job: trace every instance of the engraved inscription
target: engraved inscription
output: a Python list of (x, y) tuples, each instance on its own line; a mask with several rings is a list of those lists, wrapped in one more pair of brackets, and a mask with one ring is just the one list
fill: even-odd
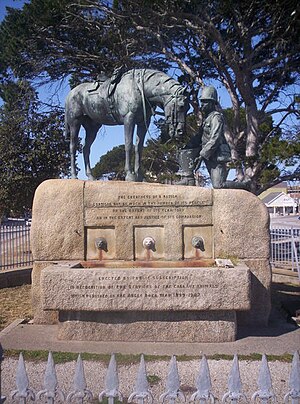
[[(215, 283), (191, 283), (191, 277), (188, 275), (163, 275), (119, 276), (109, 276), (100, 276), (96, 279), (102, 283), (98, 284), (91, 284), (87, 283), (79, 285), (68, 285), (66, 290), (70, 291), (72, 298), (98, 299), (107, 298), (117, 298), (122, 297), (129, 298), (138, 297), (145, 298), (149, 297), (153, 298), (170, 297), (200, 297), (203, 292), (213, 289), (217, 289), (220, 286)], [(166, 283), (163, 281), (169, 281)]]
[[(249, 270), (245, 268), (224, 269), (208, 268), (195, 269), (191, 268), (177, 269), (153, 269), (149, 268), (133, 269), (71, 268), (53, 266), (42, 271), (41, 278), (42, 290), (48, 292), (43, 294), (43, 308), (47, 310), (83, 310), (88, 311), (131, 310), (140, 310), (144, 311), (159, 310), (204, 310), (208, 308), (212, 310), (241, 310), (250, 308), (249, 288), (250, 284)], [(242, 286), (237, 294), (237, 278)]]
[(148, 207), (118, 208), (94, 208), (86, 209), (86, 222), (93, 226), (93, 221), (99, 222), (103, 220), (111, 221), (112, 220), (129, 220), (133, 221), (144, 220), (166, 220), (170, 219), (183, 220), (199, 220), (208, 224), (212, 222), (211, 213), (211, 207), (191, 207), (188, 209), (181, 207), (156, 207), (146, 206)]
[(155, 222), (172, 220), (183, 221), (196, 221), (202, 224), (208, 224), (212, 223), (211, 205), (197, 197), (191, 198), (186, 198), (186, 195), (180, 194), (124, 194), (116, 195), (109, 200), (105, 200), (102, 195), (100, 201), (90, 201), (85, 204), (85, 225), (91, 226), (109, 222), (114, 224), (115, 221), (130, 221), (134, 222), (151, 221)]
[(180, 206), (184, 207), (193, 206), (203, 206), (203, 202), (197, 199), (188, 201), (181, 197), (175, 194), (157, 194), (131, 195), (126, 194), (122, 195), (119, 195), (117, 201), (110, 201), (94, 202), (85, 206), (88, 208), (103, 208), (126, 207), (139, 207), (160, 206), (158, 207), (167, 206)]

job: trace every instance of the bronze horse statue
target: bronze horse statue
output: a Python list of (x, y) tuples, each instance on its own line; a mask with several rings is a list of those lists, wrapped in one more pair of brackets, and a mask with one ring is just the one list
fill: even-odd
[[(82, 83), (71, 90), (66, 99), (65, 114), (65, 124), (66, 136), (70, 138), (71, 168), (72, 178), (76, 178), (75, 161), (79, 130), (82, 125), (86, 133), (83, 151), (86, 175), (90, 179), (94, 179), (91, 172), (90, 161), (90, 148), (96, 137), (98, 131), (102, 125), (124, 125), (126, 159), (125, 163), (126, 181), (142, 181), (141, 161), (144, 139), (152, 116), (157, 106), (163, 109), (170, 138), (179, 138), (184, 132), (186, 115), (189, 107), (188, 98), (183, 87), (175, 80), (163, 72), (147, 69), (134, 69), (122, 74), (113, 80), (109, 78), (96, 88), (94, 83)], [(134, 170), (131, 161), (131, 154), (133, 147), (133, 138), (135, 126), (137, 126), (136, 136)]]

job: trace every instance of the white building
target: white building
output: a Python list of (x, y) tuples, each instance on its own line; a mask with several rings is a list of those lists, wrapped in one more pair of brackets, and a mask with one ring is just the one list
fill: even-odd
[(267, 207), (271, 217), (280, 216), (284, 216), (297, 213), (297, 204), (296, 200), (289, 195), (283, 192), (272, 192), (265, 196), (262, 200)]

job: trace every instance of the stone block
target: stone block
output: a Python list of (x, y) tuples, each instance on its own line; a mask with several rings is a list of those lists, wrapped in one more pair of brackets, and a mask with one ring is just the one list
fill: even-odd
[(235, 312), (224, 311), (194, 312), (169, 312), (111, 312), (91, 313), (87, 312), (83, 313), (70, 312), (61, 314), (58, 338), (64, 340), (73, 340), (114, 341), (120, 341), (175, 342), (189, 343), (194, 342), (228, 342), (236, 340), (236, 317)]
[(202, 188), (199, 192), (199, 188), (189, 187), (187, 192), (186, 187), (174, 186), (168, 186), (160, 184), (130, 183), (130, 185), (124, 182), (87, 182), (84, 189), (84, 226), (98, 228), (101, 235), (101, 229), (112, 228), (115, 232), (116, 259), (123, 260), (132, 260), (141, 255), (135, 243), (136, 238), (143, 229), (146, 238), (148, 229), (150, 237), (155, 227), (160, 227), (164, 237), (160, 240), (156, 254), (158, 259), (169, 260), (183, 260), (182, 239), (182, 226), (192, 226), (196, 224), (199, 226), (212, 225), (212, 190)]
[(249, 268), (251, 272), (251, 309), (247, 313), (247, 315), (242, 315), (242, 313), (237, 313), (237, 320), (239, 325), (256, 326), (260, 325), (267, 326), (270, 312), (271, 310), (271, 290), (272, 272), (269, 260), (265, 259), (248, 259), (243, 261)]
[(34, 324), (56, 324), (58, 321), (58, 311), (47, 311), (43, 310), (41, 296), (41, 290), (40, 283), (41, 273), (44, 269), (50, 265), (54, 265), (56, 262), (50, 262), (46, 261), (42, 262), (35, 261), (33, 265), (32, 276), (31, 300), (34, 318)]
[(38, 187), (35, 194), (33, 206), (31, 233), (31, 244), (34, 260), (39, 261), (48, 261), (80, 259), (84, 259), (84, 234), (83, 217), (84, 213), (83, 206), (83, 199), (84, 181), (76, 180), (47, 180)]
[(240, 259), (269, 259), (270, 253), (269, 216), (266, 206), (254, 195), (248, 192), (242, 190), (222, 189), (214, 189), (213, 194), (214, 239), (215, 257), (234, 256)]
[(233, 311), (250, 309), (250, 272), (246, 266), (238, 266), (233, 269), (223, 268), (131, 268), (121, 269), (93, 268), (79, 268), (56, 265), (44, 269), (41, 275), (42, 305), (44, 310), (75, 311), (163, 311), (204, 310), (221, 311), (228, 310)]

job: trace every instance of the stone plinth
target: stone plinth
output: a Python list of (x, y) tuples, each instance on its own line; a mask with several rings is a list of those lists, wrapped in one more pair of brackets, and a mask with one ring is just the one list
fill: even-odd
[[(269, 263), (269, 216), (264, 204), (255, 196), (243, 190), (219, 190), (158, 184), (69, 180), (49, 180), (40, 185), (34, 198), (31, 238), (32, 249), (35, 261), (33, 271), (33, 298), (36, 324), (61, 322), (61, 338), (94, 339), (104, 339), (107, 334), (113, 339), (120, 340), (123, 332), (129, 333), (128, 339), (153, 340), (199, 340), (202, 328), (208, 330), (201, 341), (219, 341), (221, 331), (215, 331), (224, 329), (224, 342), (235, 338), (236, 324), (258, 325), (267, 323), (270, 310), (270, 291), (271, 273)], [(232, 258), (238, 265), (231, 269), (203, 268), (203, 263), (215, 258)], [(75, 262), (96, 261), (101, 263), (101, 268), (74, 268)], [(100, 276), (117, 277), (122, 273), (124, 281), (104, 279), (98, 280)], [(188, 332), (190, 336), (184, 337), (184, 330), (191, 325), (194, 331)], [(182, 268), (169, 266), (173, 262), (183, 263)], [(132, 278), (138, 273), (142, 275), (142, 280)], [(158, 280), (153, 277), (162, 275), (166, 277)], [(160, 291), (156, 298), (155, 284)], [(151, 247), (144, 242), (151, 239)], [(180, 285), (185, 291), (180, 295)], [(154, 333), (152, 325), (158, 328)], [(101, 297), (103, 293), (111, 296)]]
[(61, 312), (60, 316), (59, 339), (66, 340), (122, 341), (177, 342), (230, 342), (236, 339), (237, 326), (236, 321), (236, 313), (233, 311), (182, 311), (154, 312), (148, 311), (144, 312), (126, 311), (124, 312)]
[(207, 342), (234, 341), (236, 334), (236, 311), (250, 310), (250, 270), (244, 265), (240, 265), (233, 269), (223, 268), (119, 268), (78, 268), (79, 265), (66, 264), (47, 267), (41, 274), (41, 292), (43, 310), (50, 311), (55, 310), (59, 311), (60, 328), (59, 339), (92, 340), (155, 341), (176, 342)]

